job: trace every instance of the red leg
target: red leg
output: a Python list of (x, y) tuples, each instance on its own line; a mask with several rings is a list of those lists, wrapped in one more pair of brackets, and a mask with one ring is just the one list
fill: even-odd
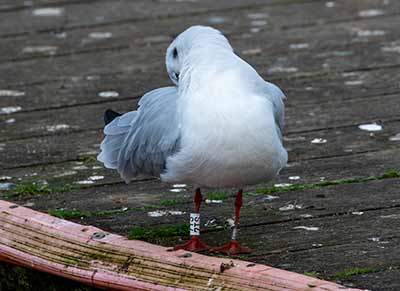
[[(200, 234), (200, 207), (202, 200), (202, 196), (201, 192), (199, 188), (197, 188), (196, 191), (194, 200), (195, 202), (195, 214), (191, 214), (191, 230), (190, 228), (191, 235), (191, 239), (187, 242), (183, 244), (177, 245), (174, 248), (174, 250), (178, 250), (183, 249), (187, 251), (195, 252), (199, 252), (204, 251), (210, 249), (210, 247), (206, 244), (202, 243), (199, 238)], [(196, 220), (197, 221), (192, 221), (192, 220)]]
[(233, 228), (232, 233), (231, 241), (227, 244), (216, 248), (212, 248), (211, 251), (216, 252), (220, 252), (225, 253), (228, 255), (235, 255), (243, 253), (250, 253), (251, 249), (247, 247), (240, 245), (238, 241), (236, 240), (239, 228), (239, 226), (240, 210), (243, 204), (243, 191), (241, 188), (238, 192), (235, 202), (235, 224)]

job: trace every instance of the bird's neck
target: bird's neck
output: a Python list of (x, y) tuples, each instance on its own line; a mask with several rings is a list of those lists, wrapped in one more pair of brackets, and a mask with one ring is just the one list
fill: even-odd
[(235, 55), (231, 47), (216, 45), (212, 46), (201, 46), (193, 48), (187, 55), (185, 59), (183, 64), (184, 68), (199, 67), (205, 65), (211, 67), (214, 65), (218, 65), (232, 59)]
[(184, 92), (189, 89), (196, 90), (196, 87), (202, 84), (202, 86), (209, 84), (218, 72), (230, 69), (235, 63), (237, 56), (230, 50), (225, 50), (209, 48), (203, 48), (205, 49), (194, 50), (187, 57), (184, 62), (180, 75), (179, 88), (180, 86)]

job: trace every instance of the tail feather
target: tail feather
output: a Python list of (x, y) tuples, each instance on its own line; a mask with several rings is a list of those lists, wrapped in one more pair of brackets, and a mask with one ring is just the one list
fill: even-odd
[(105, 111), (104, 116), (105, 126), (104, 131), (105, 137), (100, 146), (101, 151), (97, 158), (100, 162), (104, 163), (105, 167), (113, 169), (118, 169), (118, 159), (120, 152), (120, 150), (124, 143), (127, 135), (128, 135), (131, 128), (131, 123), (135, 120), (136, 116), (136, 111), (129, 112), (124, 114), (123, 115), (109, 109)]
[(107, 109), (104, 114), (104, 119), (105, 125), (107, 125), (117, 117), (123, 115), (121, 114), (116, 112), (110, 109)]

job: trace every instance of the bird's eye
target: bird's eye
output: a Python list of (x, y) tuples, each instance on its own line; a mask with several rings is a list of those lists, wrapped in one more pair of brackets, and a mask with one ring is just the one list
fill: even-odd
[(177, 50), (178, 49), (174, 48), (173, 53), (173, 57), (174, 59), (177, 58), (178, 54)]

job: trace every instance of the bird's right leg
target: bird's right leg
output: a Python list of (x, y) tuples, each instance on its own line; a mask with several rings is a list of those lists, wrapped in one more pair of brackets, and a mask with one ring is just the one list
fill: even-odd
[(190, 218), (190, 231), (191, 239), (187, 242), (183, 244), (177, 245), (174, 248), (174, 250), (178, 250), (182, 249), (188, 251), (195, 252), (199, 252), (204, 251), (210, 249), (210, 246), (201, 242), (199, 238), (200, 234), (200, 207), (202, 200), (202, 195), (199, 187), (198, 189), (197, 187), (194, 200), (195, 204), (195, 213), (191, 213)]
[(250, 253), (251, 249), (245, 246), (242, 246), (237, 240), (237, 236), (239, 229), (239, 225), (240, 211), (243, 204), (243, 190), (239, 189), (235, 202), (235, 221), (232, 233), (231, 241), (229, 243), (219, 247), (213, 248), (210, 250), (213, 252), (220, 252), (225, 253), (228, 255), (237, 255), (243, 253)]

